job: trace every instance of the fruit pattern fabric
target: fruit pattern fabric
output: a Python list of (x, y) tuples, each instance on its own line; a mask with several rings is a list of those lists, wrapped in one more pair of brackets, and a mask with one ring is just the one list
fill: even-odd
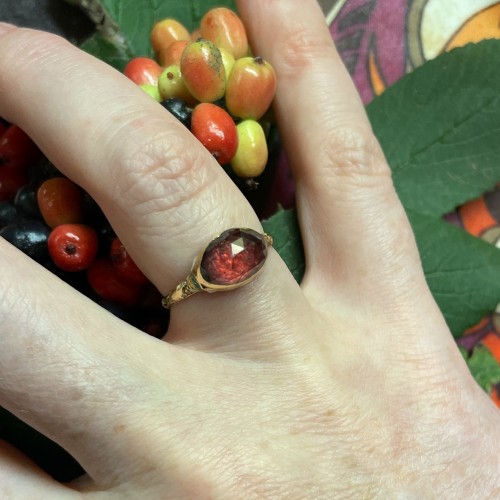
[[(443, 52), (466, 44), (488, 38), (500, 38), (500, 2), (492, 0), (320, 0), (337, 47), (363, 99), (365, 105), (407, 73)], [(467, 203), (446, 216), (446, 220), (463, 228), (470, 233), (500, 248), (500, 183), (494, 190), (485, 194), (479, 199)], [(476, 348), (486, 347), (500, 365), (500, 304), (497, 310), (470, 329), (457, 341), (471, 354)], [(500, 384), (492, 387), (490, 396), (500, 408)], [(287, 175), (282, 172), (280, 182)]]

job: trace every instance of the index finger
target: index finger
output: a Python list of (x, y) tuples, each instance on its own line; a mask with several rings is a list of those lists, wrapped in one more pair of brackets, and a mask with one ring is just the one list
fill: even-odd
[[(9, 28), (0, 38), (0, 85), (5, 97), (0, 102), (0, 114), (22, 127), (59, 168), (95, 198), (132, 257), (164, 296), (189, 276), (194, 261), (215, 236), (231, 228), (248, 228), (262, 232), (260, 221), (245, 197), (213, 157), (186, 128), (134, 83), (109, 66), (55, 36), (31, 30)], [(171, 314), (169, 340), (192, 338), (210, 326), (219, 332), (220, 317), (229, 318), (241, 313), (242, 317), (252, 317), (254, 308), (258, 309), (260, 318), (276, 321), (279, 301), (266, 299), (275, 295), (293, 298), (294, 303), (303, 303), (303, 295), (285, 265), (271, 249), (257, 284), (251, 283), (220, 298), (220, 294), (199, 294), (175, 306)], [(248, 332), (253, 342), (257, 338)]]

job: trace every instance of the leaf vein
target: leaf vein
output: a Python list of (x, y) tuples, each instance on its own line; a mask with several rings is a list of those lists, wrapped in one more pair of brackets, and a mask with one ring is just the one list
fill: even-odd
[(495, 102), (499, 100), (500, 96), (496, 95), (486, 102), (480, 107), (475, 109), (457, 123), (453, 123), (453, 125), (442, 133), (436, 140), (436, 138), (430, 143), (425, 145), (418, 150), (412, 153), (403, 163), (397, 164), (393, 164), (392, 168), (393, 172), (403, 169), (414, 162), (415, 159), (426, 152), (435, 145), (443, 142), (448, 136), (461, 128), (478, 115), (484, 112), (487, 108), (492, 106)]

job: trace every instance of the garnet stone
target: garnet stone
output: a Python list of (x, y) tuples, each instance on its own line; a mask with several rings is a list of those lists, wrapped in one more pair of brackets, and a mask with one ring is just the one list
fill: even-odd
[(203, 279), (212, 284), (223, 285), (233, 285), (241, 283), (255, 274), (263, 265), (267, 256), (267, 247), (263, 236), (255, 231), (250, 229), (235, 228), (225, 231), (208, 245), (202, 257), (200, 268)]

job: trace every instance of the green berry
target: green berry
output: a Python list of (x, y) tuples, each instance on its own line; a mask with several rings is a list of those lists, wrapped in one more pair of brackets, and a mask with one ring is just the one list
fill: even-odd
[(238, 138), (238, 148), (230, 163), (233, 170), (236, 175), (243, 178), (253, 178), (261, 175), (265, 168), (268, 158), (268, 149), (265, 134), (263, 129), (259, 122), (251, 119), (241, 121), (236, 127)]
[(147, 84), (142, 84), (138, 86), (145, 92), (158, 102), (162, 101), (161, 100), (160, 94), (157, 85)]
[(162, 73), (158, 81), (158, 88), (160, 96), (160, 102), (171, 98), (179, 98), (189, 104), (194, 104), (195, 100), (189, 91), (181, 74), (180, 67), (179, 65), (173, 64), (166, 68)]

